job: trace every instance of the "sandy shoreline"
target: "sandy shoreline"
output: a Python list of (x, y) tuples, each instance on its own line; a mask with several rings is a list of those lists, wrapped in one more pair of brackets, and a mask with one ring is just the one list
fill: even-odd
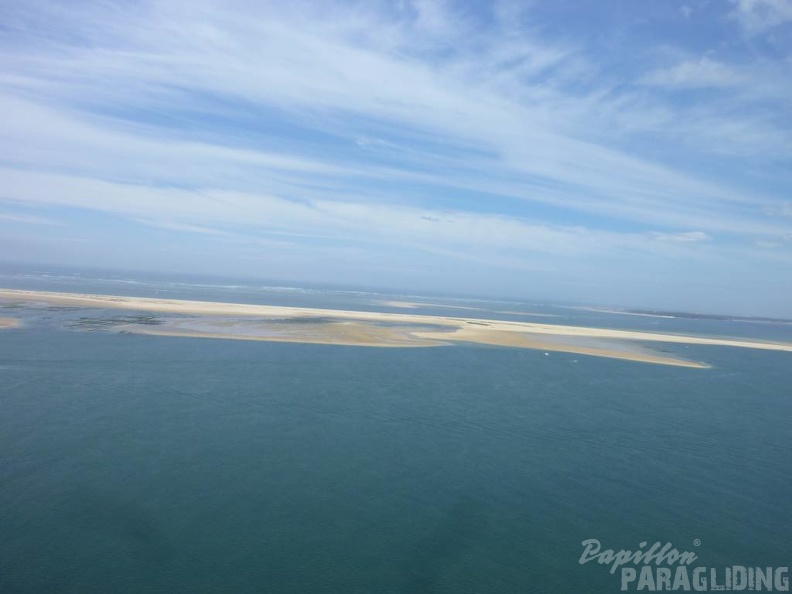
[(13, 318), (0, 318), (0, 329), (9, 328), (14, 328), (20, 326), (20, 320)]
[[(694, 367), (707, 367), (702, 363), (688, 361), (660, 353), (642, 352), (620, 346), (618, 341), (667, 343), (724, 346), (792, 352), (792, 343), (768, 342), (739, 339), (717, 338), (635, 331), (448, 316), (372, 312), (230, 303), (0, 289), (0, 300), (26, 301), (61, 306), (120, 309), (130, 311), (208, 316), (256, 317), (263, 325), (261, 334), (241, 334), (230, 331), (207, 328), (198, 331), (172, 325), (164, 327), (140, 326), (128, 327), (125, 331), (159, 335), (295, 342), (313, 342), (325, 344), (352, 344), (362, 346), (434, 346), (456, 342), (465, 342), (576, 353), (656, 363)], [(272, 323), (295, 320), (313, 323), (312, 331), (298, 330), (294, 324), (280, 334), (271, 332)], [(553, 337), (566, 337), (570, 339), (602, 339), (613, 342), (613, 346), (578, 344), (554, 341)], [(385, 327), (381, 324), (389, 324), (396, 327)]]

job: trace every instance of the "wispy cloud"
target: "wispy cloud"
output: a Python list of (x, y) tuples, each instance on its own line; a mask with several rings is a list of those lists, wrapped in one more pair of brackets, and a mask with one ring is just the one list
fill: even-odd
[(792, 22), (792, 3), (788, 0), (732, 0), (734, 7), (733, 17), (750, 33), (757, 33)]
[(219, 229), (196, 225), (169, 221), (144, 219), (137, 219), (141, 223), (148, 226), (165, 230), (189, 233), (195, 233), (205, 235), (209, 235), (225, 237), (232, 234)]
[(726, 88), (739, 86), (747, 81), (746, 77), (731, 67), (705, 57), (699, 60), (680, 63), (672, 67), (654, 71), (643, 77), (642, 82), (651, 85), (676, 88)]
[(0, 213), (0, 222), (5, 222), (38, 225), (59, 226), (63, 226), (63, 223), (49, 218), (23, 214), (14, 214)]
[[(248, 3), (204, 0), (187, 5), (168, 2), (62, 4), (41, 0), (8, 6), (0, 79), (0, 145), (4, 152), (0, 197), (16, 204), (99, 213), (213, 242), (277, 242), (268, 245), (307, 254), (389, 253), (389, 264), (415, 270), (414, 251), (440, 258), (476, 260), (506, 269), (540, 266), (539, 255), (570, 261), (593, 255), (615, 271), (624, 251), (653, 258), (716, 258), (721, 248), (755, 259), (757, 241), (776, 242), (789, 233), (789, 221), (767, 212), (767, 205), (785, 201), (792, 142), (786, 84), (777, 77), (784, 60), (770, 55), (703, 49), (693, 42), (670, 53), (665, 46), (634, 41), (631, 55), (612, 53), (569, 36), (553, 34), (553, 24), (537, 7), (513, 2), (470, 4), (449, 1)], [(738, 21), (754, 35), (784, 23), (785, 3), (741, 0), (724, 7), (718, 16), (724, 33)], [(686, 10), (687, 21), (694, 22), (699, 11)]]
[(650, 233), (651, 237), (659, 241), (666, 242), (671, 242), (692, 243), (712, 240), (706, 233), (699, 231), (672, 233), (655, 232)]

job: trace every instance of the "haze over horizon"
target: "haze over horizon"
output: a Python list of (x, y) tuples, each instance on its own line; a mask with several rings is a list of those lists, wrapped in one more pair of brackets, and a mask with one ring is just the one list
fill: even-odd
[(0, 168), (0, 261), (243, 277), (432, 292), (471, 294), (758, 316), (792, 317), (792, 72), (792, 0), (750, 0), (670, 2), (454, 2), (450, 1), (253, 3), (245, 1), (63, 3), (36, 0), (3, 4), (0, 142), (5, 156)]

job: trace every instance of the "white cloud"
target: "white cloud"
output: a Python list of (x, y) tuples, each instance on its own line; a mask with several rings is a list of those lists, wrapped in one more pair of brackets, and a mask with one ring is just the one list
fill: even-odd
[(668, 233), (664, 232), (651, 232), (650, 236), (657, 241), (666, 242), (694, 243), (712, 240), (711, 237), (702, 231), (691, 231), (689, 232)]
[[(40, 0), (8, 6), (9, 34), (0, 41), (0, 113), (0, 149), (6, 157), (0, 175), (0, 196), (20, 204), (99, 211), (215, 243), (279, 241), (318, 256), (333, 243), (333, 254), (366, 261), (354, 244), (397, 254), (412, 250), (518, 268), (543, 266), (536, 254), (562, 258), (621, 258), (625, 250), (659, 257), (701, 254), (731, 241), (773, 241), (788, 231), (788, 223), (761, 211), (773, 199), (751, 183), (772, 170), (768, 154), (784, 164), (792, 152), (784, 88), (774, 68), (752, 63), (733, 64), (715, 52), (705, 59), (678, 58), (675, 65), (645, 75), (644, 86), (618, 84), (598, 69), (614, 65), (581, 45), (549, 39), (540, 28), (522, 27), (524, 3), (499, 3), (489, 31), (447, 2), (290, 3), (201, 0), (189, 4), (158, 1), (122, 4), (82, 3), (66, 8), (59, 2)], [(730, 89), (705, 101), (680, 101), (688, 88)], [(395, 267), (407, 265), (395, 255), (388, 261)], [(763, 89), (749, 97), (746, 88)]]
[(756, 240), (755, 245), (760, 248), (767, 249), (773, 249), (781, 247), (784, 245), (782, 242), (772, 241), (760, 240)]
[(4, 221), (14, 223), (54, 226), (64, 226), (64, 223), (56, 220), (44, 217), (20, 214), (12, 214), (0, 213), (0, 222)]
[(792, 202), (785, 202), (781, 201), (771, 205), (766, 206), (763, 208), (763, 212), (768, 215), (774, 217), (792, 217)]
[(148, 226), (171, 231), (202, 234), (204, 235), (225, 236), (231, 236), (231, 234), (222, 230), (204, 226), (161, 220), (140, 218), (136, 221)]
[(741, 85), (748, 81), (747, 77), (731, 67), (705, 57), (699, 60), (683, 62), (672, 67), (651, 72), (642, 78), (641, 82), (648, 85), (676, 88), (727, 88)]
[[(0, 138), (16, 149), (8, 151), (10, 163), (27, 168), (40, 167), (42, 163), (56, 171), (66, 171), (78, 176), (195, 188), (221, 189), (287, 197), (293, 200), (325, 199), (404, 201), (415, 194), (415, 184), (428, 186), (424, 193), (439, 187), (447, 191), (480, 191), (632, 221), (684, 226), (719, 202), (742, 204), (748, 199), (728, 187), (698, 180), (667, 168), (574, 139), (545, 134), (542, 144), (526, 143), (524, 138), (504, 130), (482, 131), (481, 139), (504, 152), (500, 160), (478, 155), (465, 156), (463, 161), (428, 156), (414, 145), (410, 152), (379, 140), (358, 139), (359, 146), (386, 149), (407, 160), (397, 167), (355, 163), (332, 153), (316, 158), (163, 137), (155, 128), (119, 126), (118, 121), (98, 119), (84, 121), (71, 114), (0, 94), (0, 109), (9, 116), (0, 121)], [(742, 216), (730, 223), (727, 215), (705, 217), (712, 229), (749, 230), (750, 225)], [(754, 232), (774, 232), (771, 227), (757, 223)], [(406, 184), (412, 189), (406, 196), (399, 184)], [(394, 187), (390, 192), (378, 186)]]
[(129, 217), (148, 226), (185, 232), (248, 240), (259, 237), (275, 237), (296, 241), (302, 238), (320, 238), (334, 242), (348, 242), (386, 245), (441, 254), (466, 254), (470, 258), (502, 260), (508, 253), (512, 259), (519, 259), (519, 254), (548, 255), (568, 258), (628, 250), (657, 251), (653, 240), (685, 242), (700, 241), (709, 237), (700, 231), (675, 234), (650, 234), (649, 238), (639, 233), (598, 231), (569, 225), (552, 225), (517, 217), (392, 205), (320, 200), (298, 203), (269, 196), (219, 190), (203, 190), (199, 192), (169, 188), (151, 187), (45, 174), (0, 170), (7, 184), (4, 193), (5, 198), (24, 204), (57, 207), (67, 206)]
[(792, 0), (731, 0), (735, 7), (733, 17), (737, 19), (741, 26), (750, 33), (758, 33), (792, 22)]

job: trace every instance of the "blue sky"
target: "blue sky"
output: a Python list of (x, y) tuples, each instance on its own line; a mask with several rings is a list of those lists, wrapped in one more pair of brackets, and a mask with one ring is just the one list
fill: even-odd
[(792, 0), (589, 0), (457, 2), (439, 0), (275, 2), (240, 0), (85, 2), (33, 0), (0, 3), (0, 144), (0, 260), (190, 272), (445, 292), (766, 315), (792, 314)]

